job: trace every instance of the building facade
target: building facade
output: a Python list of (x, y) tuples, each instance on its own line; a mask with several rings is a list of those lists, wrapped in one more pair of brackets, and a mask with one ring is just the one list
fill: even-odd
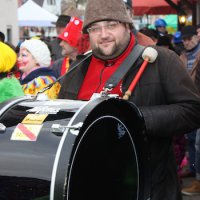
[(19, 38), (19, 32), (17, 15), (18, 1), (16, 0), (1, 0), (0, 13), (1, 13), (0, 22), (0, 31), (4, 33), (6, 37), (5, 41), (10, 43), (14, 45), (17, 45)]

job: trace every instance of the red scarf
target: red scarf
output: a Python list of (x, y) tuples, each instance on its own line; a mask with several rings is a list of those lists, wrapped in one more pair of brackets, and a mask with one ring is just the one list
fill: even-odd
[[(118, 57), (112, 60), (104, 61), (93, 56), (91, 61), (86, 75), (82, 85), (79, 91), (79, 93), (77, 99), (80, 100), (89, 100), (93, 94), (94, 93), (100, 93), (105, 85), (106, 82), (117, 69), (124, 60), (129, 54), (131, 51), (133, 47), (135, 42), (133, 34), (131, 32), (131, 37), (130, 42), (127, 49)], [(122, 97), (122, 89), (121, 91), (122, 79), (119, 84), (111, 91), (111, 94), (117, 94)]]

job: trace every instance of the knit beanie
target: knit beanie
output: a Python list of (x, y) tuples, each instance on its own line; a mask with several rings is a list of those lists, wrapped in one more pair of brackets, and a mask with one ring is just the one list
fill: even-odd
[(127, 23), (131, 24), (133, 23), (131, 18), (130, 17), (127, 12), (126, 6), (123, 0), (87, 0), (87, 1), (84, 18), (83, 28), (83, 32), (86, 33), (87, 33), (87, 28), (93, 23), (100, 21), (112, 20), (119, 21), (123, 23)]
[(50, 65), (51, 61), (51, 56), (50, 51), (48, 47), (43, 41), (36, 39), (28, 39), (30, 40), (26, 40), (21, 44), (20, 49), (24, 48), (28, 50), (32, 55), (38, 63), (40, 66), (44, 67), (48, 67)]
[(58, 38), (65, 41), (71, 46), (76, 48), (79, 40), (81, 38), (82, 34), (82, 27), (83, 21), (80, 19), (76, 17), (72, 17), (70, 21), (67, 25), (63, 32), (58, 36)]
[(16, 62), (17, 58), (16, 52), (10, 47), (6, 44), (2, 42), (0, 42), (0, 73), (10, 72), (11, 70), (14, 66)]

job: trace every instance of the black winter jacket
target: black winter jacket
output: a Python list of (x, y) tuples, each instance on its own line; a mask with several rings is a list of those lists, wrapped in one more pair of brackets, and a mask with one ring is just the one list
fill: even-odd
[[(141, 177), (140, 178), (140, 200), (177, 200), (182, 199), (176, 172), (176, 164), (173, 151), (172, 142), (172, 137), (176, 134), (184, 134), (200, 127), (200, 97), (197, 89), (188, 74), (179, 58), (175, 53), (164, 48), (155, 46), (154, 48), (158, 51), (158, 56), (155, 62), (148, 65), (137, 85), (129, 100), (135, 103), (140, 109), (144, 117), (146, 128), (146, 133), (139, 135), (137, 141), (136, 141), (140, 166)], [(78, 67), (69, 74), (65, 76), (59, 96), (59, 98), (72, 99), (76, 99), (80, 87), (84, 79), (90, 60), (89, 58), (82, 65)], [(142, 61), (141, 57), (133, 67), (130, 70), (124, 79), (122, 85), (123, 93), (127, 90)]]

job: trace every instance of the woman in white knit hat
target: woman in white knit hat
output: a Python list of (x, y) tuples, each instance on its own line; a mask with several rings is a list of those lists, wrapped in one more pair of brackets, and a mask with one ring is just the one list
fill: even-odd
[[(54, 82), (57, 78), (54, 72), (50, 69), (49, 70), (49, 66), (51, 62), (51, 58), (50, 51), (48, 47), (43, 41), (35, 39), (29, 39), (31, 40), (26, 40), (21, 44), (20, 49), (18, 60), (18, 62), (19, 68), (22, 73), (20, 78), (20, 82), (23, 86), (24, 93), (26, 94), (35, 95), (44, 88), (48, 85)], [(57, 96), (59, 92), (60, 87), (59, 83), (56, 83), (55, 85), (45, 92), (47, 94), (48, 98), (53, 99), (57, 98)]]

